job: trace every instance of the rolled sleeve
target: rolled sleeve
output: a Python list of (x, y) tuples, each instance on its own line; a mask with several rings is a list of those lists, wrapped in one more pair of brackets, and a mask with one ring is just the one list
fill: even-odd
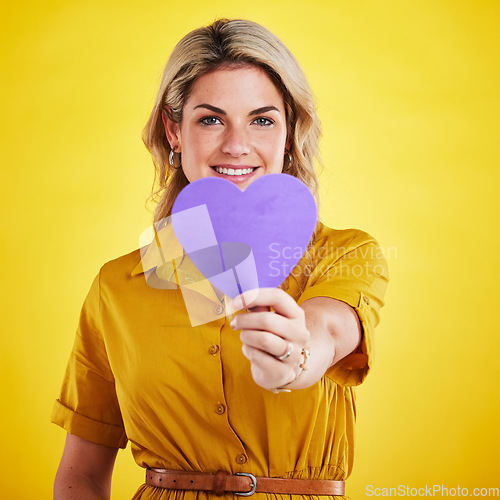
[(108, 361), (105, 343), (101, 334), (100, 325), (100, 289), (98, 276), (94, 281), (83, 306), (73, 349), (67, 367), (60, 395), (55, 404), (51, 421), (65, 429), (68, 433), (78, 436), (95, 443), (107, 446), (125, 448), (127, 440), (116, 392), (114, 377)]
[(362, 328), (362, 339), (357, 349), (333, 365), (325, 374), (338, 384), (344, 386), (353, 386), (361, 384), (367, 376), (373, 361), (373, 340), (374, 330), (380, 319), (379, 312), (384, 303), (383, 299), (388, 281), (388, 268), (382, 249), (372, 237), (362, 231), (350, 230), (338, 231), (333, 231), (321, 243), (321, 247), (312, 250), (318, 252), (322, 249), (322, 258), (310, 276), (307, 287), (298, 300), (299, 305), (311, 298), (321, 296), (333, 298), (345, 302), (357, 312)]
[(67, 407), (58, 399), (54, 406), (51, 421), (64, 429), (70, 434), (76, 435), (82, 438), (105, 446), (125, 448), (127, 443), (127, 439), (123, 427), (100, 422), (79, 414)]

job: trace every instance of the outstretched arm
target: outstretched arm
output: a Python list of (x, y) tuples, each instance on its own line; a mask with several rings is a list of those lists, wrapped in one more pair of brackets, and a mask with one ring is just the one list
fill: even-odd
[(104, 446), (90, 442), (82, 438), (68, 434), (62, 458), (56, 476), (54, 486), (54, 500), (104, 500), (110, 498), (111, 480), (114, 465), (118, 449)]
[[(361, 339), (362, 329), (356, 312), (344, 302), (326, 297), (317, 297), (307, 300), (300, 306), (283, 290), (276, 288), (266, 288), (246, 292), (235, 299), (235, 308), (245, 305), (254, 311), (250, 313), (238, 314), (230, 324), (236, 330), (242, 330), (240, 335), (243, 345), (243, 353), (251, 362), (252, 375), (256, 383), (262, 387), (271, 390), (285, 385), (292, 390), (308, 387), (319, 381), (328, 368), (356, 349)], [(299, 366), (303, 362), (302, 350), (306, 346), (310, 354), (306, 370), (301, 373)], [(291, 346), (291, 354), (285, 359), (281, 360), (277, 359), (289, 351)]]

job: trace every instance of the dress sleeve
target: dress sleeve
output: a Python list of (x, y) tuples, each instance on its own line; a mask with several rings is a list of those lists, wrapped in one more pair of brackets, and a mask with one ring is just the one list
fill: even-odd
[(73, 349), (67, 367), (60, 395), (55, 404), (52, 415), (52, 422), (62, 427), (69, 433), (101, 445), (125, 448), (127, 441), (116, 393), (114, 378), (109, 363), (100, 323), (100, 274), (94, 281), (82, 309)]
[(319, 262), (314, 268), (310, 276), (305, 290), (298, 300), (299, 305), (310, 298), (321, 296), (334, 298), (350, 305), (357, 312), (362, 328), (362, 341), (356, 350), (339, 361), (326, 372), (325, 376), (329, 377), (341, 386), (355, 386), (363, 382), (373, 362), (373, 340), (374, 328), (379, 322), (379, 311), (384, 304), (383, 298), (388, 281), (387, 265), (382, 250), (374, 239), (362, 231), (347, 230), (341, 231), (342, 237), (338, 242), (330, 236), (321, 246), (314, 249), (319, 254), (323, 249)]

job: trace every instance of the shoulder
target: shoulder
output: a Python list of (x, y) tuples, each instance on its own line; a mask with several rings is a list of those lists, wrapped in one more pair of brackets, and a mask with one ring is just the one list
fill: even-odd
[(379, 245), (374, 237), (362, 230), (352, 228), (348, 229), (333, 229), (319, 222), (311, 251), (313, 255), (321, 249), (323, 249), (323, 254), (326, 251), (331, 251), (339, 258), (343, 255), (349, 254), (356, 249), (361, 247), (368, 248), (379, 249)]
[(371, 235), (358, 229), (333, 229), (320, 224), (316, 232), (316, 237), (313, 245), (308, 252), (311, 264), (308, 285), (316, 284), (321, 281), (330, 280), (338, 285), (341, 281), (350, 286), (354, 282), (359, 281), (365, 285), (385, 288), (388, 278), (388, 269), (384, 251)]
[(100, 270), (100, 281), (109, 284), (123, 282), (127, 281), (133, 278), (134, 274), (141, 262), (141, 253), (140, 249), (136, 249), (136, 250), (109, 261), (102, 266)]

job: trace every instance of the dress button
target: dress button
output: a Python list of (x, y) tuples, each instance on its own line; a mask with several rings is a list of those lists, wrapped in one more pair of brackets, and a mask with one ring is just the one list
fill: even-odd
[(216, 406), (216, 410), (215, 410), (217, 414), (221, 415), (225, 413), (225, 406), (223, 404), (219, 404)]
[(216, 315), (221, 315), (223, 313), (224, 309), (225, 308), (221, 305), (217, 306), (214, 309)]
[(242, 454), (238, 454), (236, 458), (237, 463), (240, 464), (245, 464), (247, 462), (247, 458), (246, 455)]
[(219, 346), (215, 344), (209, 348), (209, 353), (213, 355), (215, 355), (219, 350)]
[(367, 296), (363, 296), (363, 300), (368, 306), (370, 303), (370, 301), (368, 297)]

